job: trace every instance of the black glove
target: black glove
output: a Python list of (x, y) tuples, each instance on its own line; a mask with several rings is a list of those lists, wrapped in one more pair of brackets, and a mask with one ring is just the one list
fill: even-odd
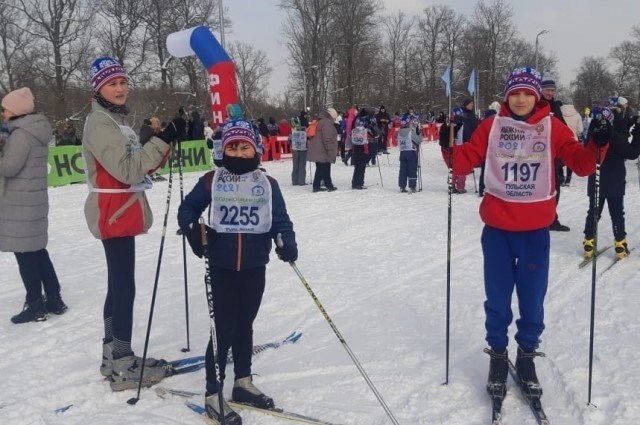
[(439, 144), (441, 148), (448, 148), (449, 146), (450, 129), (449, 125), (445, 124), (442, 124), (440, 128), (439, 137)]
[(142, 145), (146, 144), (152, 136), (156, 135), (152, 128), (147, 125), (143, 125), (140, 131), (140, 136), (139, 140)]
[(285, 238), (279, 233), (276, 238), (276, 246), (275, 251), (279, 259), (285, 262), (295, 262), (298, 257), (298, 252), (297, 245), (293, 236)]
[(593, 139), (597, 146), (600, 147), (606, 146), (609, 143), (613, 137), (613, 130), (612, 126), (607, 119), (602, 119), (598, 122), (597, 122), (592, 134)]
[[(185, 235), (190, 246), (193, 252), (197, 257), (202, 258), (204, 254), (204, 247), (202, 243), (202, 239), (200, 223), (199, 224), (197, 221), (190, 224), (186, 227), (179, 229), (177, 233), (179, 235)], [(214, 231), (208, 227), (206, 227), (207, 235), (208, 239), (210, 232)]]
[(297, 260), (298, 256), (297, 244), (288, 245), (286, 244), (281, 247), (275, 247), (275, 251), (279, 259), (285, 262), (293, 262)]
[(172, 120), (172, 122), (176, 129), (178, 138), (181, 140), (187, 135), (187, 123), (185, 119), (181, 117), (179, 117)]
[(182, 118), (174, 118), (158, 135), (158, 137), (168, 144), (172, 143), (185, 136), (186, 132), (186, 121)]
[[(448, 124), (443, 124), (440, 128), (439, 139), (439, 145), (443, 148), (449, 148), (450, 128)], [(461, 127), (462, 127), (462, 123), (454, 124), (454, 139)]]

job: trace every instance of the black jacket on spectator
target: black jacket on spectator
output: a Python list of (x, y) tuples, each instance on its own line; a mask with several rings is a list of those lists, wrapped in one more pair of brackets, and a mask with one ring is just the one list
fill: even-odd
[(472, 134), (476, 129), (478, 124), (478, 120), (476, 116), (474, 111), (463, 108), (462, 116), (463, 130), (463, 134), (462, 139), (464, 143), (470, 140)]
[(258, 130), (260, 135), (267, 138), (271, 135), (270, 134), (269, 129), (265, 123), (263, 118), (259, 118), (257, 122), (258, 122)]
[(197, 111), (192, 111), (190, 117), (188, 129), (188, 140), (200, 140), (204, 139), (204, 124)]
[[(625, 160), (636, 160), (640, 154), (640, 137), (634, 137), (632, 143), (628, 143), (628, 132), (627, 135), (614, 131), (614, 137), (609, 144), (609, 148), (600, 168), (600, 185), (599, 187), (600, 197), (617, 197), (624, 196), (626, 183), (626, 171)], [(594, 196), (595, 190), (595, 173), (588, 178), (588, 196)], [(587, 139), (589, 141), (597, 120), (592, 120), (588, 132)]]

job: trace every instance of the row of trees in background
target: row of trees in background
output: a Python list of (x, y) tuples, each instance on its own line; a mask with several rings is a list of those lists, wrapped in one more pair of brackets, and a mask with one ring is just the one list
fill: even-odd
[[(447, 102), (441, 77), (448, 65), (453, 69), (452, 85), (454, 102), (459, 104), (465, 97), (471, 97), (467, 90), (472, 69), (477, 71), (478, 108), (487, 107), (492, 101), (501, 99), (504, 82), (510, 70), (517, 66), (536, 64), (543, 74), (557, 75), (557, 58), (541, 49), (537, 50), (535, 40), (526, 40), (517, 30), (512, 9), (505, 0), (481, 0), (476, 3), (472, 15), (466, 16), (445, 5), (429, 5), (418, 16), (409, 16), (402, 12), (384, 15), (380, 0), (364, 0), (354, 2), (347, 0), (281, 0), (280, 6), (287, 14), (284, 30), (291, 61), (290, 73), (294, 78), (288, 92), (308, 97), (306, 101), (314, 112), (327, 104), (338, 106), (353, 105), (376, 105), (383, 101), (389, 110), (405, 110), (410, 104), (423, 111), (447, 109)], [(614, 94), (625, 95), (632, 101), (640, 96), (640, 25), (633, 28), (630, 40), (612, 48), (609, 57), (585, 57), (570, 85), (561, 89), (560, 94), (567, 99), (571, 97), (577, 105), (588, 106), (605, 100)]]
[(88, 112), (92, 94), (89, 79), (90, 64), (96, 57), (108, 55), (122, 63), (128, 72), (134, 94), (130, 98), (130, 107), (139, 118), (157, 115), (164, 119), (172, 117), (179, 105), (192, 104), (204, 109), (208, 101), (207, 75), (195, 58), (175, 59), (169, 56), (166, 50), (165, 41), (168, 34), (192, 26), (205, 25), (218, 30), (220, 23), (214, 10), (216, 3), (205, 0), (4, 0), (0, 4), (0, 87), (4, 93), (21, 86), (30, 86), (36, 97), (38, 109), (58, 124), (66, 120), (82, 119)]
[[(447, 100), (440, 77), (449, 65), (453, 70), (453, 96), (456, 103), (469, 96), (467, 88), (472, 68), (478, 73), (477, 87), (480, 108), (500, 98), (506, 76), (514, 66), (537, 63), (541, 72), (556, 75), (557, 59), (543, 49), (536, 52), (534, 41), (523, 38), (517, 31), (512, 10), (505, 0), (479, 0), (468, 17), (445, 5), (431, 5), (414, 17), (401, 12), (386, 13), (380, 0), (281, 0), (279, 5), (284, 17), (282, 38), (289, 52), (289, 86), (275, 98), (268, 98), (266, 89), (272, 70), (267, 53), (240, 41), (225, 46), (236, 64), (240, 100), (250, 116), (291, 116), (307, 106), (313, 115), (329, 104), (341, 110), (349, 105), (376, 106), (383, 102), (389, 111), (402, 110), (411, 105), (422, 111), (447, 109)], [(194, 105), (201, 111), (208, 111), (209, 99), (206, 73), (196, 58), (174, 59), (166, 52), (165, 41), (169, 33), (204, 24), (215, 31), (232, 26), (229, 20), (219, 21), (217, 0), (3, 0), (0, 5), (0, 89), (5, 93), (26, 84), (34, 91), (40, 110), (56, 123), (84, 118), (89, 110), (91, 93), (88, 72), (91, 61), (100, 55), (109, 55), (124, 64), (130, 76), (133, 93), (129, 103), (138, 124), (143, 117), (156, 115), (163, 119), (170, 119), (180, 105)], [(576, 104), (586, 106), (615, 94), (623, 95), (634, 101), (640, 94), (640, 25), (632, 29), (630, 40), (612, 48), (609, 58), (585, 57), (570, 87), (564, 87), (564, 95), (573, 96)]]
[[(516, 30), (512, 8), (503, 0), (478, 1), (471, 16), (466, 16), (445, 5), (430, 5), (418, 16), (408, 16), (402, 11), (385, 16), (379, 0), (363, 0), (356, 2), (348, 0), (282, 0), (280, 5), (287, 15), (284, 31), (292, 62), (290, 71), (295, 79), (294, 87), (304, 87), (290, 92), (307, 94), (312, 111), (316, 111), (325, 104), (344, 105), (375, 105), (383, 100), (390, 110), (403, 110), (411, 104), (423, 111), (446, 109), (448, 103), (441, 80), (444, 71), (449, 65), (453, 71), (452, 83), (454, 100), (458, 102), (469, 95), (467, 88), (472, 68), (478, 73), (479, 104), (486, 106), (500, 95), (507, 73), (517, 65), (534, 63), (534, 45), (524, 39)], [(556, 59), (551, 55), (539, 51), (537, 61), (543, 72), (555, 72)]]

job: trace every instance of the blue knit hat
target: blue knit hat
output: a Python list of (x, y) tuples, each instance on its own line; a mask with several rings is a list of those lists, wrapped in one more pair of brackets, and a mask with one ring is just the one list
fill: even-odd
[(118, 62), (111, 58), (105, 56), (97, 59), (91, 64), (90, 75), (93, 91), (97, 93), (105, 84), (114, 78), (122, 77), (123, 78), (128, 78), (125, 70)]
[(523, 90), (532, 94), (536, 97), (536, 102), (540, 100), (541, 96), (541, 76), (539, 72), (533, 68), (529, 67), (521, 67), (513, 70), (506, 82), (504, 100), (506, 101), (510, 94), (514, 92)]

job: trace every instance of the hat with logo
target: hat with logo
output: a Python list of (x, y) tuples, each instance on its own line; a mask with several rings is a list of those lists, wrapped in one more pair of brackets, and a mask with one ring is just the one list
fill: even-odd
[(101, 88), (111, 80), (117, 77), (128, 78), (123, 66), (113, 59), (105, 56), (97, 59), (92, 63), (90, 71), (91, 84), (94, 92), (99, 92)]
[(504, 99), (506, 100), (513, 93), (521, 91), (525, 91), (535, 96), (536, 98), (536, 102), (540, 100), (541, 96), (541, 88), (540, 84), (541, 80), (541, 76), (539, 72), (533, 68), (529, 67), (521, 67), (513, 70), (507, 80), (505, 88), (505, 94)]
[(244, 119), (236, 119), (228, 122), (223, 126), (221, 139), (223, 151), (229, 143), (243, 141), (251, 144), (257, 152), (258, 148), (258, 144), (252, 124)]

